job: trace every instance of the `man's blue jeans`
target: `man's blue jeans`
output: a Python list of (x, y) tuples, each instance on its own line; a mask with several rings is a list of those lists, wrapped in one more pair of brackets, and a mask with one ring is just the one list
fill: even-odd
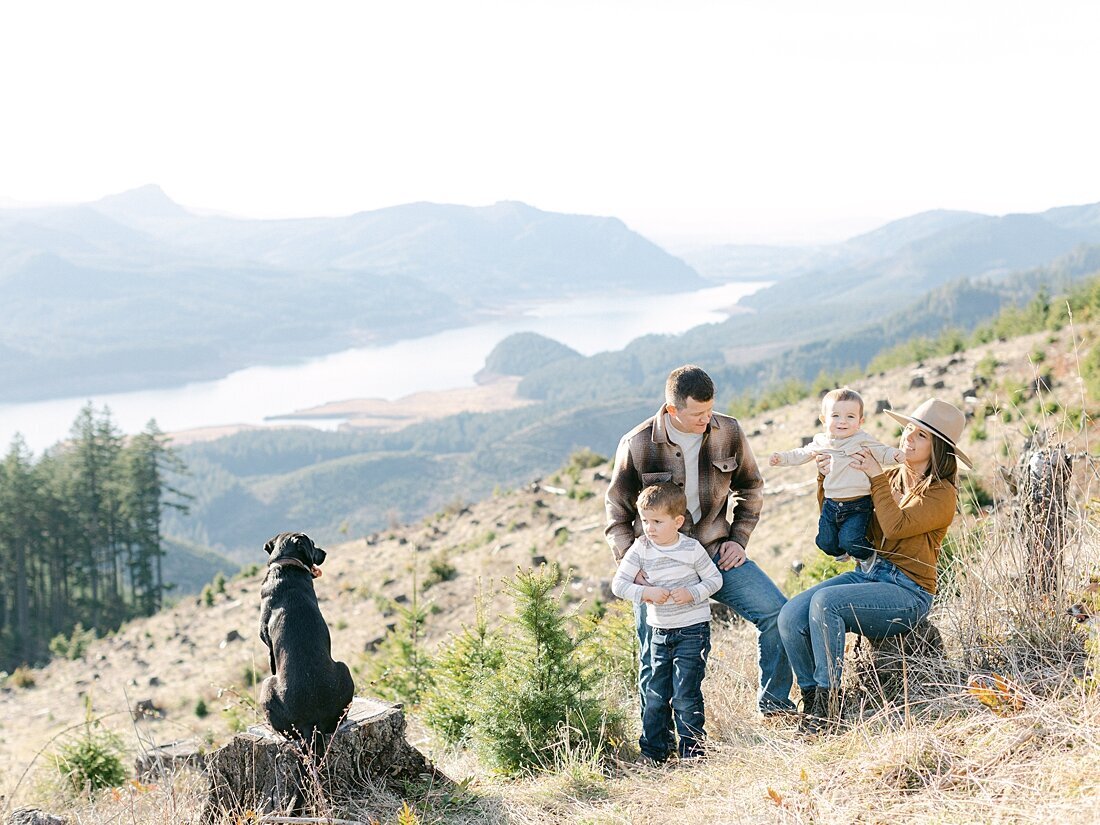
[(779, 618), (779, 628), (786, 651), (801, 688), (835, 688), (840, 687), (846, 632), (854, 632), (873, 638), (881, 638), (908, 632), (926, 616), (930, 609), (933, 597), (893, 564), (878, 556), (868, 571), (857, 569), (831, 578), (791, 598), (782, 609)]
[(650, 640), (652, 673), (645, 696), (640, 747), (642, 754), (656, 761), (664, 761), (670, 754), (669, 731), (670, 723), (674, 718), (678, 742), (678, 754), (682, 759), (704, 754), (705, 724), (704, 700), (701, 687), (711, 646), (709, 621), (680, 628), (653, 628)]
[(848, 501), (839, 501), (825, 498), (819, 519), (818, 533), (816, 544), (825, 553), (834, 557), (846, 555), (862, 560), (870, 558), (873, 552), (873, 548), (867, 538), (867, 530), (873, 514), (873, 500), (870, 495)]
[[(753, 623), (758, 631), (760, 682), (758, 702), (761, 711), (767, 713), (782, 710), (795, 710), (790, 695), (793, 679), (791, 670), (778, 629), (778, 617), (786, 599), (769, 577), (752, 560), (747, 560), (739, 567), (722, 571), (724, 586), (711, 598), (728, 606), (741, 617)], [(643, 708), (652, 671), (650, 661), (650, 629), (646, 621), (646, 604), (635, 605), (636, 628), (640, 644), (639, 693)]]

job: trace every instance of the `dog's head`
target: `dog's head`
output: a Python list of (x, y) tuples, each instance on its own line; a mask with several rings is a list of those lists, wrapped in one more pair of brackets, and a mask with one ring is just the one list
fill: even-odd
[(1069, 607), (1066, 612), (1076, 621), (1081, 623), (1085, 622), (1100, 623), (1100, 581), (1093, 580), (1078, 595), (1080, 600)]
[(308, 567), (313, 568), (321, 565), (326, 557), (325, 551), (319, 547), (304, 533), (294, 532), (284, 532), (273, 537), (265, 543), (264, 550), (269, 556), (271, 561), (293, 559), (301, 562)]

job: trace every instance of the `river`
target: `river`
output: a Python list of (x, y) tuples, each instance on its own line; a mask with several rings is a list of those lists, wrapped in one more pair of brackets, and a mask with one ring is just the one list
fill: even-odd
[[(151, 418), (166, 432), (209, 426), (240, 424), (267, 425), (279, 416), (332, 401), (359, 398), (396, 399), (418, 391), (434, 391), (470, 386), (494, 345), (515, 332), (530, 331), (550, 337), (586, 355), (621, 349), (630, 341), (647, 334), (677, 334), (699, 325), (724, 320), (737, 300), (768, 285), (763, 282), (727, 284), (687, 293), (578, 298), (538, 305), (476, 325), (379, 346), (352, 349), (292, 365), (245, 368), (218, 380), (192, 383), (175, 388), (85, 396), (0, 406), (0, 445), (5, 447), (18, 432), (36, 454), (66, 437), (81, 407), (90, 400), (98, 408), (108, 406), (113, 420), (126, 434), (140, 431)], [(296, 422), (331, 429), (341, 422), (336, 419), (317, 419)]]

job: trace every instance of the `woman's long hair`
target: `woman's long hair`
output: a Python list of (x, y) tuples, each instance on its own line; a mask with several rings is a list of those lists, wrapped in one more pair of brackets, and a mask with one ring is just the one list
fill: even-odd
[(903, 465), (895, 475), (892, 486), (902, 496), (922, 496), (935, 481), (945, 480), (957, 488), (958, 463), (953, 447), (945, 440), (929, 433), (932, 443), (932, 452), (928, 467), (923, 476), (911, 486), (908, 481), (908, 474)]

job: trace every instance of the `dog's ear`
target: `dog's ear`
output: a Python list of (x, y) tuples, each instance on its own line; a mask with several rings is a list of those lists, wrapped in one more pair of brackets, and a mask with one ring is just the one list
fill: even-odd
[(326, 555), (324, 550), (319, 547), (305, 534), (297, 534), (295, 538), (295, 544), (302, 552), (305, 559), (314, 565), (320, 565), (324, 560)]
[(279, 536), (275, 536), (270, 539), (265, 543), (264, 548), (265, 553), (270, 556), (274, 549), (278, 540)]

